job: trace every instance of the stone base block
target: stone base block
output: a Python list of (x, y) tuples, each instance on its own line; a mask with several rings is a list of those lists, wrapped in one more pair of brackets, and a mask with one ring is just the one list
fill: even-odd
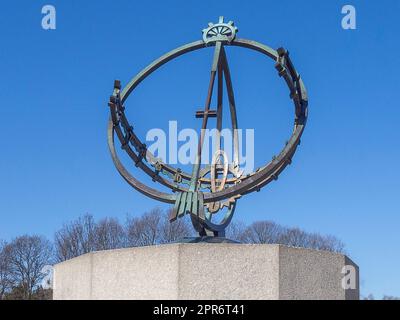
[(203, 300), (273, 299), (294, 300), (327, 299), (332, 300), (359, 299), (359, 282), (358, 267), (350, 259), (343, 255), (329, 252), (287, 247), (280, 245), (252, 245), (223, 243), (217, 244), (198, 243), (194, 244), (174, 244), (113, 250), (90, 253), (56, 265), (54, 269), (54, 299), (62, 300), (77, 299), (167, 299)]

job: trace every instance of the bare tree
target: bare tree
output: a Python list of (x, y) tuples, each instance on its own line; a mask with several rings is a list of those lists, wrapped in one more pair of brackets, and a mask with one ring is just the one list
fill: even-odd
[(308, 243), (307, 247), (312, 249), (329, 251), (341, 253), (345, 253), (345, 246), (343, 242), (334, 236), (330, 235), (326, 235), (324, 236), (317, 233), (311, 233), (310, 235), (309, 233)]
[(55, 245), (55, 257), (58, 262), (63, 261), (91, 252), (99, 250), (106, 250), (120, 248), (124, 247), (126, 243), (126, 237), (124, 227), (119, 223), (117, 219), (111, 218), (105, 218), (96, 223), (92, 215), (87, 214), (65, 225), (55, 234), (54, 247)]
[(124, 228), (120, 224), (117, 219), (113, 218), (106, 218), (101, 220), (95, 224), (94, 232), (95, 236), (95, 250), (107, 250), (121, 248), (125, 246), (126, 241)]
[[(193, 235), (193, 230), (187, 217), (178, 220), (171, 224), (168, 219), (170, 211), (164, 212), (158, 207), (140, 216), (127, 219), (125, 226), (120, 225), (117, 219), (106, 218), (96, 223), (92, 215), (87, 214), (70, 223), (63, 226), (55, 235), (55, 252), (57, 261), (64, 261), (83, 254), (97, 250), (107, 250), (130, 246), (135, 247), (169, 243)], [(288, 228), (271, 221), (257, 221), (248, 226), (241, 222), (233, 221), (226, 230), (226, 237), (243, 243), (270, 244), (281, 244), (296, 247), (300, 247), (344, 253), (344, 244), (334, 236), (322, 236), (316, 233), (308, 233), (298, 228)]]
[(159, 243), (160, 237), (160, 226), (162, 219), (163, 212), (158, 208), (156, 208), (139, 217), (136, 217), (128, 219), (126, 227), (127, 238), (129, 246), (145, 246), (154, 245)]
[(282, 244), (289, 246), (296, 247), (309, 247), (309, 233), (308, 235), (305, 231), (298, 229), (300, 228), (283, 228), (282, 226), (280, 236), (277, 240), (277, 243)]
[(131, 218), (127, 220), (126, 228), (127, 242), (128, 246), (145, 246), (169, 243), (192, 235), (192, 229), (186, 218), (180, 219), (171, 224), (169, 220), (169, 215), (170, 211), (163, 212), (160, 208), (156, 208), (139, 217)]
[(396, 301), (400, 300), (400, 297), (392, 296), (384, 295), (382, 299), (382, 300), (386, 300), (386, 301), (388, 300), (393, 301), (391, 300), (396, 300)]
[(290, 228), (284, 227), (271, 221), (257, 221), (246, 227), (242, 222), (234, 222), (227, 228), (227, 237), (231, 239), (244, 243), (267, 244), (280, 244), (295, 247), (311, 248), (312, 249), (329, 251), (333, 252), (344, 253), (344, 243), (332, 235), (323, 236), (317, 233), (309, 233), (297, 228)]
[(241, 221), (232, 221), (228, 226), (226, 229), (226, 238), (242, 243), (246, 243), (250, 242), (250, 229)]
[(246, 237), (249, 243), (267, 244), (271, 244), (278, 243), (282, 236), (282, 227), (274, 222), (270, 221), (258, 221), (251, 224), (246, 231)]
[(17, 284), (21, 291), (21, 299), (31, 299), (33, 294), (40, 286), (41, 281), (45, 275), (42, 271), (45, 266), (51, 263), (52, 251), (52, 247), (50, 242), (44, 238), (36, 235), (32, 236), (25, 235), (16, 238), (9, 244), (5, 246), (10, 255), (10, 273), (13, 283)]
[(68, 224), (64, 224), (62, 228), (55, 234), (55, 239), (54, 243), (55, 247), (55, 257), (58, 262), (67, 260), (95, 250), (95, 222), (92, 215), (87, 214)]
[(0, 300), (4, 299), (6, 293), (12, 288), (13, 284), (11, 273), (10, 257), (11, 257), (10, 247), (8, 246), (6, 242), (1, 240), (0, 243)]
[(192, 235), (192, 227), (188, 221), (187, 217), (179, 219), (173, 223), (170, 223), (169, 219), (170, 213), (172, 209), (171, 209), (166, 212), (166, 214), (162, 214), (162, 218), (160, 222), (159, 243), (165, 244), (166, 243), (170, 243)]
[(384, 295), (381, 299), (375, 299), (374, 295), (372, 294), (367, 295), (369, 296), (365, 296), (361, 299), (364, 300), (382, 300), (386, 301), (395, 300), (400, 300), (400, 297)]

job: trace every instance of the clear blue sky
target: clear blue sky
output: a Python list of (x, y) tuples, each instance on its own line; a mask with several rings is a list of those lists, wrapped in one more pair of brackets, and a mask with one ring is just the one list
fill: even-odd
[[(279, 181), (239, 202), (236, 219), (248, 222), (263, 219), (270, 219), (282, 224), (334, 235), (345, 241), (350, 257), (360, 266), (362, 294), (386, 295), (400, 295), (399, 212), (400, 175), (398, 166), (400, 159), (398, 122), (400, 118), (398, 98), (400, 81), (399, 1), (291, 1), (60, 1), (10, 1), (2, 3), (0, 17), (0, 116), (2, 123), (0, 127), (0, 237), (7, 240), (24, 233), (42, 234), (50, 238), (61, 225), (89, 211), (97, 218), (113, 216), (124, 221), (126, 214), (138, 215), (158, 204), (134, 191), (119, 177), (111, 161), (106, 143), (107, 102), (115, 77), (125, 84), (139, 71), (158, 56), (182, 44), (200, 39), (202, 29), (221, 15), (236, 22), (242, 37), (256, 40), (276, 48), (283, 46), (289, 49), (295, 65), (305, 81), (310, 97), (310, 116), (302, 144), (291, 167), (286, 170)], [(269, 159), (290, 134), (293, 111), (284, 86), (273, 68), (273, 63), (258, 54), (228, 47), (241, 128), (255, 128), (257, 164)], [(199, 124), (193, 117), (195, 110), (205, 102), (211, 52), (193, 54), (162, 69), (139, 88), (128, 104), (128, 115), (140, 134), (154, 127), (165, 127), (169, 119), (177, 119), (184, 128)], [(45, 31), (41, 28), (41, 7), (49, 2), (57, 8), (57, 30)], [(353, 4), (357, 10), (357, 30), (343, 30), (341, 9), (344, 4)]]

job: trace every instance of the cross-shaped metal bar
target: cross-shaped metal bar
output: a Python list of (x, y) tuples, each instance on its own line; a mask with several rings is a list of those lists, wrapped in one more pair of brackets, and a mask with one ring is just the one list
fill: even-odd
[(209, 118), (216, 118), (217, 116), (217, 111), (215, 110), (207, 110), (209, 111), (199, 110), (201, 111), (197, 111), (195, 116), (197, 117), (195, 118), (204, 118), (206, 116)]

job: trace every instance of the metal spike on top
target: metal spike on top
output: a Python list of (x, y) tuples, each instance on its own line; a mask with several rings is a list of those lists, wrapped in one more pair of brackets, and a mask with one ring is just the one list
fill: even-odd
[(207, 44), (211, 42), (223, 41), (224, 42), (230, 42), (234, 40), (239, 29), (235, 26), (233, 21), (230, 21), (227, 23), (224, 22), (224, 17), (220, 16), (218, 24), (210, 23), (208, 24), (208, 28), (203, 29), (203, 41)]

